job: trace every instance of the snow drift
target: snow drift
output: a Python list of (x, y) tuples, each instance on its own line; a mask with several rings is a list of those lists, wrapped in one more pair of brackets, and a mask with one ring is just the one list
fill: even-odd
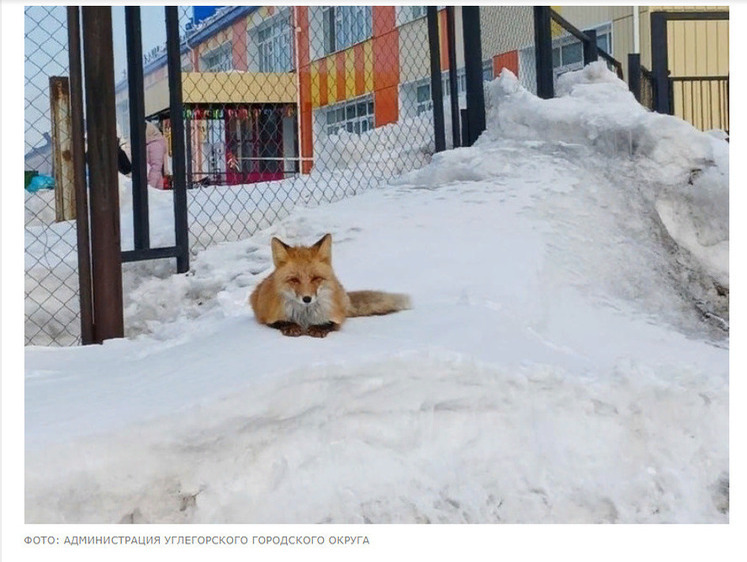
[[(157, 278), (142, 272), (126, 303), (130, 338), (88, 348), (26, 348), (26, 522), (153, 523), (262, 523), (729, 522), (728, 335), (714, 317), (727, 318), (729, 262), (725, 262), (728, 143), (672, 118), (643, 111), (609, 73), (594, 65), (565, 79), (565, 96), (543, 102), (522, 89), (508, 72), (489, 85), (488, 129), (475, 146), (438, 153), (425, 168), (407, 173), (388, 186), (333, 203), (294, 209), (286, 218), (244, 240), (214, 246), (197, 254), (189, 274)], [(254, 322), (245, 298), (271, 267), (269, 240), (273, 235), (298, 244), (311, 242), (331, 231), (336, 273), (348, 289), (378, 289), (410, 293), (414, 309), (389, 316), (351, 320), (327, 339), (289, 338)]]
[(681, 119), (650, 112), (638, 104), (626, 85), (608, 70), (603, 61), (587, 65), (582, 71), (563, 74), (558, 81), (558, 97), (551, 100), (540, 100), (522, 88), (513, 74), (507, 70), (488, 86), (488, 121), (491, 125), (480, 142), (484, 143), (501, 138), (516, 138), (575, 144), (591, 148), (588, 158), (603, 159), (605, 175), (627, 173), (634, 184), (628, 188), (652, 204), (669, 235), (703, 270), (719, 286), (728, 289), (728, 143), (719, 135), (703, 134)]

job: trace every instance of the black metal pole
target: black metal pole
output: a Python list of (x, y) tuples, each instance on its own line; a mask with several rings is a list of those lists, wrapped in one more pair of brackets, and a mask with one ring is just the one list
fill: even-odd
[(72, 129), (72, 161), (74, 173), (74, 186), (76, 202), (76, 226), (81, 332), (81, 344), (86, 345), (95, 343), (91, 278), (91, 262), (89, 234), (88, 197), (86, 186), (85, 167), (85, 150), (82, 83), (80, 14), (78, 6), (68, 6), (67, 10), (71, 113)]
[(668, 70), (668, 49), (667, 26), (667, 14), (663, 12), (653, 12), (651, 15), (651, 50), (652, 64), (651, 71), (653, 79), (656, 85), (655, 91), (654, 110), (660, 113), (671, 114), (670, 97), (670, 88)]
[(147, 177), (146, 169), (147, 163), (145, 133), (145, 117), (142, 40), (140, 6), (125, 6), (125, 14), (127, 50), (128, 82), (132, 176), (134, 249), (146, 249), (150, 247)]
[(457, 147), (461, 146), (461, 134), (458, 89), (457, 63), (456, 48), (456, 32), (455, 25), (454, 6), (446, 6), (446, 24), (449, 67), (449, 78), (450, 100), (452, 123), (452, 131), (453, 147)]
[(587, 30), (583, 33), (588, 36), (589, 40), (583, 42), (583, 49), (584, 65), (597, 61), (599, 57), (598, 55), (597, 36), (596, 30)]
[(91, 237), (93, 302), (95, 341), (100, 342), (106, 339), (124, 337), (123, 314), (119, 198), (115, 112), (114, 76), (111, 7), (84, 6), (82, 10), (83, 50), (85, 73), (88, 159), (91, 211)]
[(536, 69), (537, 94), (539, 98), (549, 99), (554, 97), (554, 93), (552, 59), (552, 44), (550, 6), (534, 6), (535, 63)]
[(630, 53), (628, 56), (628, 82), (630, 91), (634, 94), (636, 100), (641, 101), (641, 72), (640, 53)]
[(482, 52), (480, 22), (480, 6), (462, 6), (462, 17), (464, 45), (466, 92), (469, 138), (463, 141), (463, 145), (472, 146), (479, 136), (486, 129), (485, 107), (482, 68)]
[(167, 40), (167, 58), (169, 95), (170, 101), (169, 112), (171, 123), (172, 181), (175, 219), (175, 233), (176, 243), (179, 253), (177, 257), (177, 272), (182, 273), (189, 271), (189, 240), (185, 161), (185, 134), (182, 95), (180, 40), (179, 29), (178, 6), (165, 6), (165, 13)]
[(443, 95), (441, 77), (438, 20), (437, 8), (433, 6), (426, 7), (430, 57), (431, 79), (431, 95), (433, 107), (435, 152), (439, 152), (445, 150), (445, 129), (443, 105)]

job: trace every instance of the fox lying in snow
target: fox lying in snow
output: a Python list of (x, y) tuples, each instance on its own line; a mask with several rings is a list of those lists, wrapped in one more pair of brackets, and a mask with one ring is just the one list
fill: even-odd
[(334, 274), (331, 264), (331, 235), (327, 234), (310, 247), (298, 246), (293, 248), (274, 237), (271, 242), (272, 254), (275, 270), (254, 289), (249, 299), (257, 321), (280, 330), (285, 336), (299, 336), (305, 334), (315, 337), (324, 337), (331, 331), (338, 330), (347, 317), (382, 315), (410, 308), (410, 298), (406, 295), (372, 291), (358, 291), (346, 292)]

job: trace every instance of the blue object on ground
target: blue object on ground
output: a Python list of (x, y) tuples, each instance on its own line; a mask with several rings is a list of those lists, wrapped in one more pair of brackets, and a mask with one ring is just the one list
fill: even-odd
[(43, 189), (54, 189), (55, 185), (55, 181), (53, 177), (46, 175), (39, 175), (32, 177), (27, 188), (26, 189), (31, 192), (36, 192)]

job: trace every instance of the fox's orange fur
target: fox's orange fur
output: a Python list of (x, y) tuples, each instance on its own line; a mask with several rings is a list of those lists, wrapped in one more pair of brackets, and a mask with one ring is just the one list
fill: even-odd
[(305, 334), (317, 337), (324, 337), (331, 331), (339, 329), (347, 317), (378, 315), (386, 314), (409, 308), (409, 299), (407, 295), (370, 291), (355, 291), (347, 293), (335, 275), (331, 263), (331, 235), (327, 234), (311, 247), (298, 246), (293, 248), (274, 237), (271, 242), (272, 253), (275, 270), (254, 289), (249, 299), (257, 321), (280, 330), (286, 336), (297, 336)]

